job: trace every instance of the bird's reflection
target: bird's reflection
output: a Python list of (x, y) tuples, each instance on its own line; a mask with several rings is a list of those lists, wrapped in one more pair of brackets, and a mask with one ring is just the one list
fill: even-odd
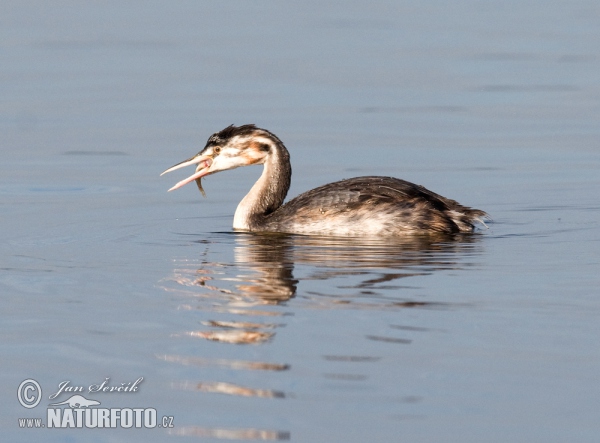
[(238, 290), (250, 297), (256, 297), (268, 303), (280, 303), (288, 300), (295, 295), (298, 281), (293, 276), (294, 263), (293, 258), (294, 243), (289, 235), (269, 234), (235, 234), (235, 262), (241, 273), (237, 278), (240, 282), (237, 286)]
[[(200, 251), (196, 257), (177, 259), (172, 277), (163, 280), (161, 286), (181, 302), (181, 309), (203, 311), (200, 330), (191, 330), (179, 335), (232, 345), (261, 345), (273, 340), (279, 328), (286, 326), (285, 316), (300, 308), (404, 309), (439, 304), (429, 299), (416, 299), (414, 288), (404, 282), (445, 270), (462, 270), (474, 265), (481, 248), (479, 236), (451, 237), (414, 237), (403, 239), (366, 239), (242, 233), (218, 233), (192, 243)], [(289, 398), (285, 392), (272, 388), (265, 381), (265, 387), (235, 383), (229, 380), (210, 380), (186, 380), (175, 382), (172, 387), (201, 393), (266, 398), (275, 400)], [(288, 363), (242, 360), (193, 355), (165, 354), (156, 357), (167, 362), (200, 368), (207, 366), (221, 367), (229, 370), (262, 371), (286, 371), (291, 367)], [(342, 353), (322, 357), (328, 361), (352, 363), (377, 362), (380, 356)], [(377, 333), (365, 335), (367, 340), (401, 346), (411, 345), (412, 339)], [(272, 431), (248, 432), (234, 433), (237, 438), (285, 439), (288, 434)], [(365, 375), (332, 370), (324, 375), (326, 379), (359, 382), (366, 379)], [(230, 435), (219, 429), (198, 427), (188, 429), (185, 435)], [(425, 331), (419, 327), (392, 325), (397, 330)]]
[[(164, 286), (169, 291), (211, 301), (203, 309), (250, 315), (284, 315), (281, 311), (260, 309), (259, 306), (280, 305), (295, 297), (300, 284), (304, 303), (311, 300), (320, 306), (350, 304), (361, 307), (358, 298), (391, 305), (408, 307), (423, 305), (422, 301), (403, 299), (398, 290), (411, 287), (404, 283), (407, 277), (424, 276), (438, 271), (463, 269), (473, 265), (473, 259), (480, 251), (479, 236), (410, 237), (403, 239), (376, 239), (321, 237), (274, 234), (234, 233), (230, 234), (217, 234), (209, 241), (200, 241), (206, 249), (202, 257), (197, 260), (184, 259), (179, 262), (170, 281), (178, 284)], [(233, 245), (234, 258), (228, 262), (214, 260), (213, 245), (222, 253), (223, 246), (230, 251)], [(257, 329), (248, 326), (247, 322), (220, 323), (220, 329)], [(270, 336), (253, 334), (261, 342)]]
[[(372, 289), (384, 290), (392, 287), (388, 283), (401, 278), (429, 274), (439, 270), (458, 269), (468, 265), (464, 259), (478, 253), (478, 236), (413, 237), (402, 239), (376, 239), (298, 236), (275, 234), (235, 234), (235, 263), (241, 273), (236, 278), (240, 283), (236, 288), (247, 296), (255, 297), (266, 302), (278, 303), (288, 300), (296, 294), (299, 281), (293, 276), (294, 266), (300, 267), (309, 272), (302, 276), (301, 281), (316, 280), (326, 281), (341, 277), (352, 277), (352, 281), (337, 287), (343, 289)], [(321, 295), (326, 295), (331, 289), (323, 282)]]

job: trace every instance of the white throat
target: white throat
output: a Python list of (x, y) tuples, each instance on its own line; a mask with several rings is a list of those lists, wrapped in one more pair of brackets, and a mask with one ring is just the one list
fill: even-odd
[(250, 230), (250, 222), (251, 218), (257, 211), (257, 207), (259, 207), (261, 197), (266, 191), (268, 187), (268, 181), (269, 175), (267, 171), (269, 169), (268, 164), (264, 164), (262, 174), (245, 197), (241, 201), (238, 205), (234, 215), (233, 226), (234, 229), (246, 230)]

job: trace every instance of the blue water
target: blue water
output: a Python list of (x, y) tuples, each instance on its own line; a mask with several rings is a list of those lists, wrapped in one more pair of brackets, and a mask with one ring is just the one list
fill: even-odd
[[(387, 2), (342, 4), (259, 2), (57, 2), (23, 1), (0, 4), (0, 171), (1, 429), (5, 440), (62, 442), (284, 440), (301, 442), (430, 441), (469, 442), (597, 442), (598, 425), (600, 209), (600, 117), (598, 4), (591, 2)], [(387, 241), (236, 234), (230, 228), (235, 207), (261, 172), (257, 166), (210, 176), (204, 183), (207, 199), (192, 185), (171, 193), (165, 191), (190, 171), (158, 176), (164, 169), (200, 151), (209, 135), (231, 124), (255, 123), (278, 134), (291, 152), (294, 173), (290, 196), (337, 179), (361, 175), (395, 175), (489, 213), (494, 221), (473, 236), (430, 243), (417, 240)], [(159, 417), (173, 417), (174, 427), (149, 429), (21, 429), (18, 418), (45, 418), (50, 404), (70, 398), (67, 391), (50, 400), (64, 380), (75, 386), (130, 383), (144, 377), (136, 393), (82, 393), (107, 408), (155, 408)], [(40, 404), (28, 410), (18, 402), (17, 389), (23, 380), (35, 379), (43, 389)]]

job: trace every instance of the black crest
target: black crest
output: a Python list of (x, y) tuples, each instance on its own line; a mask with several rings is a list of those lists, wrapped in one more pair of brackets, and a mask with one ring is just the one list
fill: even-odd
[(247, 125), (237, 126), (231, 125), (216, 133), (209, 137), (206, 146), (211, 146), (219, 144), (224, 144), (230, 139), (235, 136), (247, 135), (259, 129), (253, 124), (245, 124)]

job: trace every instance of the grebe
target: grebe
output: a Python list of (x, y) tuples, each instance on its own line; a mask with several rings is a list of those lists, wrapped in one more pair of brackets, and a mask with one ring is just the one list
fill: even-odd
[(204, 195), (200, 178), (222, 171), (248, 165), (263, 164), (264, 168), (261, 176), (239, 204), (234, 216), (233, 225), (234, 230), (275, 232), (314, 235), (359, 236), (399, 236), (409, 234), (427, 234), (439, 233), (452, 234), (473, 231), (476, 224), (489, 216), (483, 211), (463, 206), (455, 201), (441, 196), (423, 187), (400, 179), (389, 177), (369, 176), (347, 179), (325, 185), (306, 192), (283, 204), (291, 182), (291, 164), (288, 150), (276, 135), (252, 124), (237, 127), (232, 125), (212, 135), (208, 140), (204, 149), (194, 156), (165, 170), (162, 174), (190, 165), (198, 164), (195, 173), (172, 187), (169, 191), (177, 189), (195, 180)]

